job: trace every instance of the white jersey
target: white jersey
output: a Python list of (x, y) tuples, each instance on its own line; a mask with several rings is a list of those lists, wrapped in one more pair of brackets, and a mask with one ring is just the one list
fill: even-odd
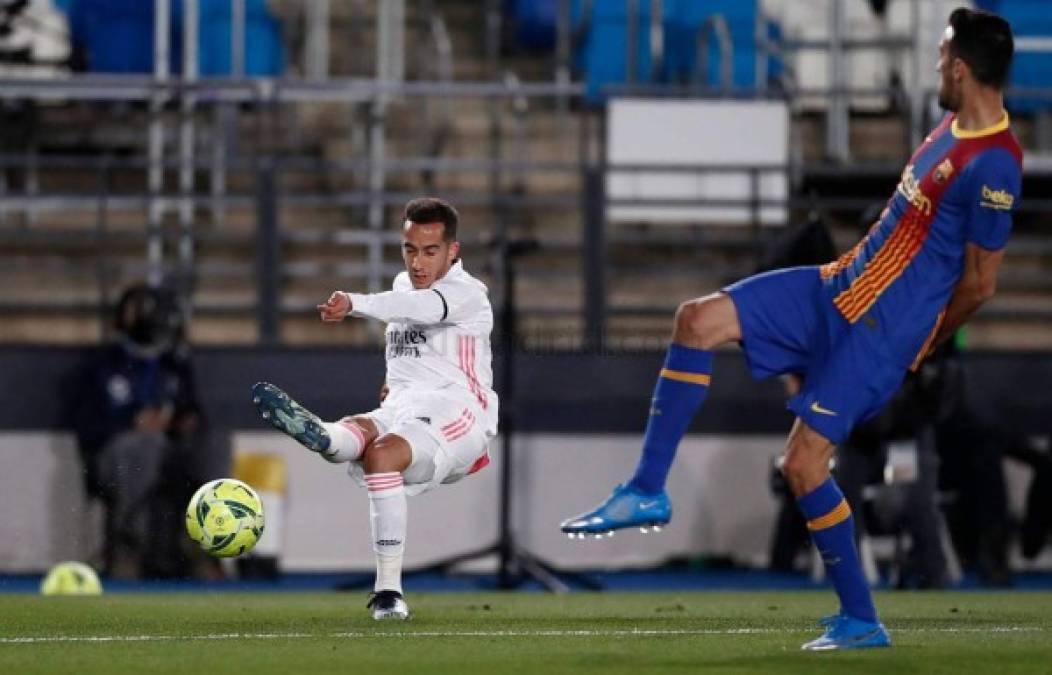
[(373, 318), (386, 323), (386, 353), (388, 396), (394, 399), (424, 391), (437, 391), (474, 403), (482, 416), (485, 428), (491, 435), (497, 433), (498, 399), (492, 388), (492, 360), (490, 336), (493, 326), (493, 315), (486, 286), (464, 270), (462, 262), (457, 260), (443, 277), (426, 289), (414, 290), (406, 272), (396, 275), (391, 291), (373, 294), (348, 293), (352, 304), (352, 316)]

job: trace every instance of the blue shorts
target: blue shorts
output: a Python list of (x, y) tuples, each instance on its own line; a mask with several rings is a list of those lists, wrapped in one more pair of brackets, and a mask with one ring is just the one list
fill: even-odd
[(798, 374), (804, 379), (800, 392), (788, 401), (787, 407), (812, 428), (834, 443), (843, 443), (855, 425), (875, 415), (895, 394), (905, 377), (907, 369), (894, 361), (887, 350), (882, 334), (862, 321), (849, 325), (825, 294), (818, 267), (796, 267), (755, 275), (725, 288), (737, 311), (742, 333), (742, 345), (751, 372), (757, 380), (780, 374)]

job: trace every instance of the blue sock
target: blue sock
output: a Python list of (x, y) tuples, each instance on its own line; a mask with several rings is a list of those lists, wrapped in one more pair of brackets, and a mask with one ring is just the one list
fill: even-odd
[(798, 506), (807, 520), (811, 536), (821, 555), (827, 572), (840, 599), (842, 611), (856, 618), (868, 621), (877, 621), (877, 615), (858, 555), (854, 535), (854, 520), (849, 506), (834, 479), (831, 477), (817, 488), (797, 500)]
[(704, 400), (709, 385), (713, 352), (685, 347), (674, 343), (669, 346), (665, 363), (655, 387), (640, 460), (630, 484), (635, 489), (648, 494), (656, 494), (663, 490), (679, 443)]

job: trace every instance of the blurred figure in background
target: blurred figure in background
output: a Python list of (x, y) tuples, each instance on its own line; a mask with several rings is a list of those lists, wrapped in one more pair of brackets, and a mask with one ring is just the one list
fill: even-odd
[(118, 578), (175, 577), (187, 574), (187, 561), (181, 549), (183, 511), (194, 486), (205, 478), (195, 474), (197, 450), (203, 446), (202, 422), (186, 343), (183, 339), (183, 315), (176, 294), (169, 289), (137, 285), (128, 288), (119, 299), (115, 315), (116, 340), (102, 349), (83, 374), (75, 405), (75, 425), (89, 493), (102, 499), (106, 506), (104, 565), (109, 575)]

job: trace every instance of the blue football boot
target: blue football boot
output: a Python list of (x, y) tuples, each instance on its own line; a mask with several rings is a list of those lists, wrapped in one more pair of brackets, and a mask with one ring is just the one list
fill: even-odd
[(846, 615), (842, 611), (835, 614), (827, 615), (818, 619), (817, 623), (821, 628), (828, 629), (832, 628), (841, 617)]
[(845, 614), (840, 614), (834, 618), (826, 633), (821, 637), (802, 645), (801, 649), (809, 651), (823, 651), (886, 647), (891, 647), (890, 635), (881, 623), (861, 620)]
[(308, 449), (324, 455), (330, 449), (330, 438), (321, 421), (318, 417), (300, 405), (279, 388), (269, 383), (259, 381), (252, 389), (254, 403), (263, 419), (267, 421), (277, 429), (292, 437)]
[(626, 483), (616, 487), (610, 497), (595, 509), (571, 518), (561, 523), (561, 530), (572, 538), (584, 538), (590, 534), (597, 537), (605, 535), (611, 536), (615, 530), (638, 526), (645, 533), (651, 530), (657, 532), (670, 521), (672, 513), (671, 505), (667, 494), (663, 491), (655, 495), (647, 494), (637, 491)]

